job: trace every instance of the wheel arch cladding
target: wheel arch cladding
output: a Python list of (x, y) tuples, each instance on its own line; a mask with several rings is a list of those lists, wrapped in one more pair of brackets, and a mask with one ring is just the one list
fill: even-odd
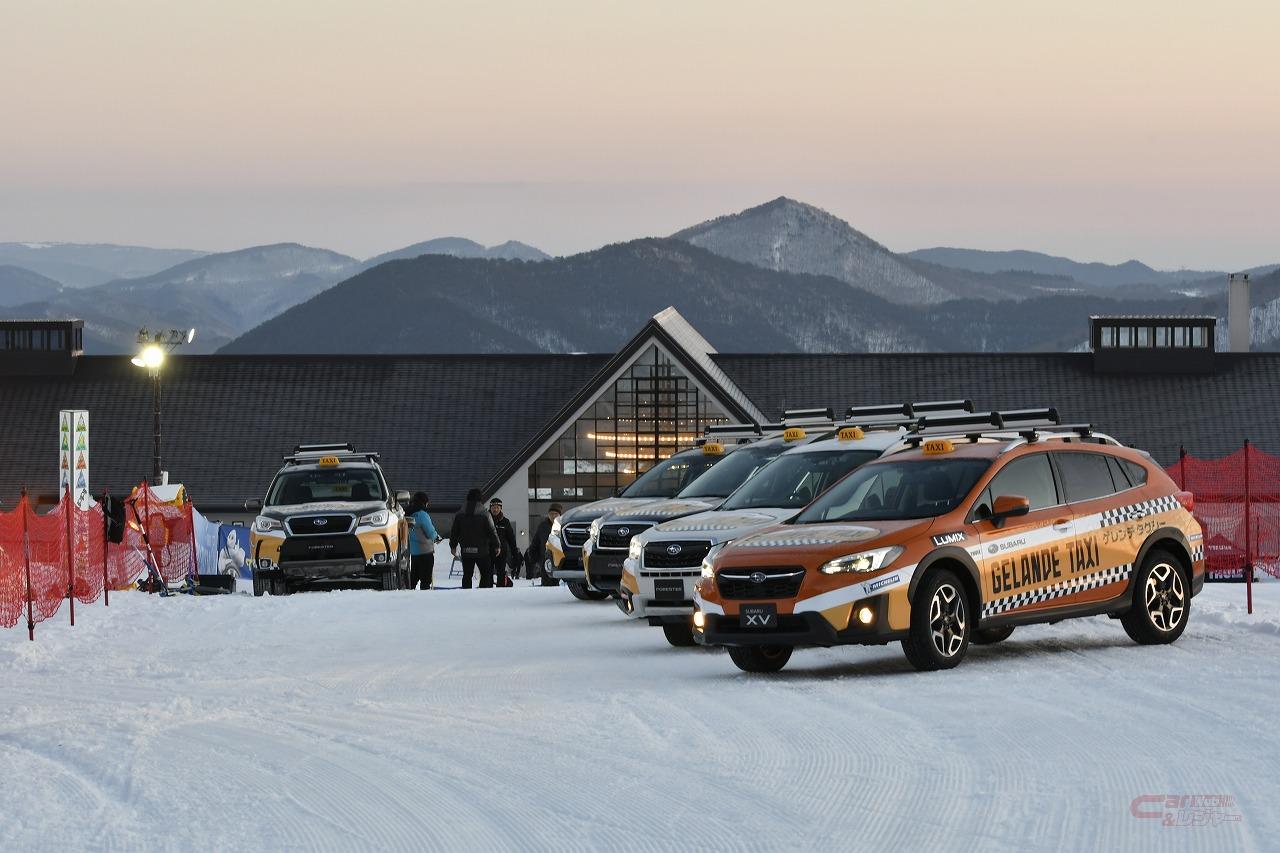
[(1161, 528), (1150, 534), (1139, 551), (1134, 564), (1134, 581), (1131, 585), (1130, 594), (1131, 601), (1137, 593), (1136, 573), (1153, 550), (1164, 550), (1179, 561), (1185, 573), (1189, 587), (1194, 587), (1193, 578), (1194, 567), (1189, 546), (1182, 531), (1176, 528), (1166, 527)]
[(931, 574), (944, 569), (950, 570), (958, 577), (965, 592), (972, 612), (981, 616), (982, 606), (978, 569), (967, 553), (960, 549), (948, 548), (935, 552), (921, 562), (912, 579), (908, 597), (914, 606), (916, 593), (924, 578)]

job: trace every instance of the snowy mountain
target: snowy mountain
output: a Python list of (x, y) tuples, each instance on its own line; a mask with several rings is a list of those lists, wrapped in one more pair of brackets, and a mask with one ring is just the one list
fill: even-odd
[(94, 353), (131, 351), (139, 326), (174, 328), (196, 327), (199, 331), (192, 352), (210, 352), (260, 323), (334, 285), (359, 269), (355, 259), (326, 250), (291, 244), (278, 244), (204, 256), (144, 278), (121, 279), (91, 288), (62, 291), (58, 296), (5, 311), (14, 317), (19, 313), (39, 317), (79, 317), (86, 321), (86, 351)]
[(362, 269), (367, 269), (392, 260), (413, 258), (430, 254), (450, 255), (454, 257), (533, 261), (544, 260), (551, 257), (535, 247), (513, 240), (489, 247), (465, 238), (455, 237), (444, 237), (418, 243), (370, 258), (362, 264)]
[(62, 284), (50, 278), (20, 267), (9, 265), (0, 265), (0, 307), (13, 306), (54, 297), (63, 290)]
[(1024, 272), (994, 274), (946, 267), (893, 252), (839, 218), (816, 207), (781, 196), (765, 204), (735, 214), (723, 216), (683, 230), (672, 236), (728, 258), (777, 271), (831, 276), (857, 288), (899, 304), (936, 304), (953, 299), (973, 298), (991, 300), (1024, 299), (1038, 294), (1080, 291), (1082, 286), (1058, 276)]
[(840, 219), (815, 207), (784, 197), (780, 197), (765, 204), (734, 214), (723, 216), (680, 231), (672, 236), (724, 257), (776, 271), (830, 276), (891, 301), (906, 304), (937, 303), (953, 297), (949, 292), (903, 262), (894, 253)]
[(201, 251), (101, 244), (0, 242), (0, 264), (12, 264), (53, 279), (69, 287), (89, 287), (116, 279), (151, 275), (179, 263), (203, 256)]

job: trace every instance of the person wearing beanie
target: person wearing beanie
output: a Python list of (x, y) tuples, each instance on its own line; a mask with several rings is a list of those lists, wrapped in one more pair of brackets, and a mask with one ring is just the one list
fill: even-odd
[(546, 547), (553, 525), (563, 512), (561, 504), (552, 503), (548, 509), (547, 515), (540, 523), (535, 533), (527, 555), (528, 569), (530, 575), (540, 577), (542, 586), (559, 586), (559, 581), (551, 576), (546, 569)]
[(463, 570), (462, 588), (471, 589), (474, 571), (478, 568), (480, 576), (479, 585), (483, 589), (492, 586), (494, 555), (501, 555), (502, 547), (491, 516), (483, 507), (483, 495), (477, 487), (467, 493), (465, 505), (454, 517), (449, 536), (450, 548), (453, 558), (460, 558)]
[(515, 530), (509, 518), (504, 515), (501, 499), (495, 496), (490, 502), (489, 507), (490, 513), (501, 544), (502, 553), (500, 558), (495, 559), (493, 568), (496, 576), (495, 581), (497, 586), (512, 586), (511, 577), (518, 576), (521, 555), (517, 542)]

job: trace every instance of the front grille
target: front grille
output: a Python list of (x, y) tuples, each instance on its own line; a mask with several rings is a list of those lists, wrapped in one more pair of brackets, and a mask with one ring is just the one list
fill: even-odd
[(565, 545), (575, 548), (581, 548), (587, 541), (589, 537), (589, 528), (586, 526), (567, 526), (562, 529), (562, 534)]
[[(804, 574), (804, 569), (797, 567), (785, 568), (753, 569), (737, 569), (721, 571), (717, 576), (717, 587), (723, 598), (741, 600), (791, 598), (798, 594)], [(754, 575), (763, 575), (763, 580), (756, 582), (750, 578)]]
[(291, 535), (300, 536), (317, 536), (347, 533), (353, 529), (355, 521), (354, 514), (309, 514), (291, 516), (286, 523), (288, 531)]
[(652, 526), (651, 524), (618, 524), (602, 525), (597, 543), (599, 548), (617, 550), (625, 550), (629, 548), (631, 538)]
[(357, 559), (364, 562), (364, 553), (359, 539), (353, 535), (287, 537), (282, 544), (280, 556), (281, 563), (298, 561)]
[[(646, 569), (699, 568), (710, 549), (711, 545), (709, 541), (685, 541), (673, 542), (651, 542), (645, 546), (643, 564)], [(676, 549), (676, 553), (672, 554), (671, 549)]]

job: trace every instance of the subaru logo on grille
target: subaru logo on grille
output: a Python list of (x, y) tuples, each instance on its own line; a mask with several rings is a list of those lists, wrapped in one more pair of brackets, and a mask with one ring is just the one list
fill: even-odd
[(765, 582), (767, 578), (766, 573), (759, 571), (757, 571), (750, 574), (749, 579), (753, 584), (761, 584)]
[(666, 551), (669, 555), (674, 557), (679, 554), (682, 550), (682, 546), (678, 544), (672, 544), (667, 547)]
[(323, 526), (327, 525), (328, 521), (326, 518), (321, 517), (313, 518), (313, 524), (317, 526)]
[(627, 537), (630, 533), (630, 529), (627, 527), (620, 527), (617, 531), (618, 535), (622, 537)]

